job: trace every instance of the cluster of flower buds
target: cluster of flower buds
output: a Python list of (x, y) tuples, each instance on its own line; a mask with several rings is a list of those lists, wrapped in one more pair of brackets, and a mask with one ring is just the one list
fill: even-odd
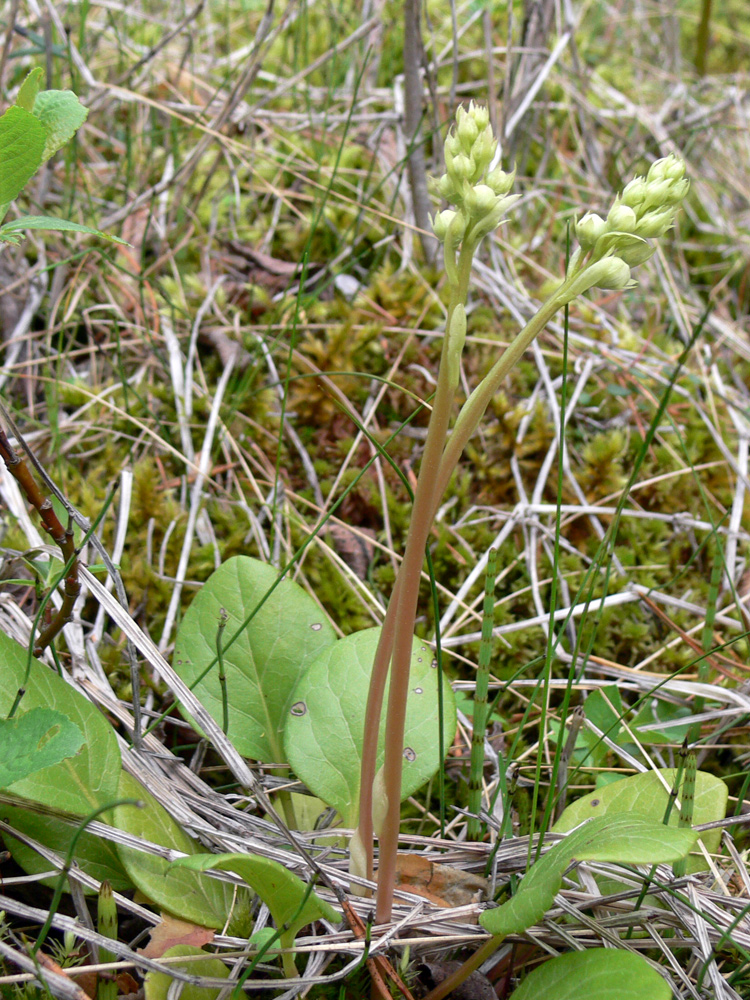
[(518, 198), (509, 194), (515, 174), (507, 174), (500, 167), (490, 168), (497, 152), (497, 142), (493, 136), (488, 110), (471, 102), (468, 111), (462, 107), (458, 108), (455, 127), (447, 137), (444, 150), (446, 171), (432, 186), (433, 193), (442, 198), (455, 207), (438, 213), (433, 220), (433, 229), (438, 239), (446, 244), (446, 250), (454, 254), (461, 242), (470, 240), (473, 248), (490, 232), (497, 228), (508, 208)]
[(685, 164), (679, 159), (672, 154), (653, 163), (646, 177), (635, 177), (617, 198), (605, 220), (595, 213), (587, 213), (577, 223), (575, 228), (576, 236), (583, 252), (589, 255), (590, 266), (600, 263), (599, 268), (604, 284), (597, 280), (593, 283), (603, 288), (624, 288), (630, 280), (630, 268), (646, 262), (656, 250), (647, 240), (662, 237), (671, 226), (682, 201), (687, 194), (689, 182), (685, 177)]

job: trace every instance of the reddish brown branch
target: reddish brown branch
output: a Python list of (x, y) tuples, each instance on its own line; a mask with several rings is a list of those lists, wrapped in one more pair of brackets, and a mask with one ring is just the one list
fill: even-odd
[(18, 483), (30, 505), (38, 512), (43, 526), (52, 539), (60, 548), (67, 570), (62, 589), (62, 602), (60, 607), (36, 638), (33, 653), (38, 657), (68, 622), (72, 619), (73, 609), (81, 588), (79, 577), (79, 563), (76, 552), (72, 525), (64, 529), (49, 497), (44, 496), (25, 461), (12, 447), (5, 432), (0, 428), (0, 454), (8, 470)]

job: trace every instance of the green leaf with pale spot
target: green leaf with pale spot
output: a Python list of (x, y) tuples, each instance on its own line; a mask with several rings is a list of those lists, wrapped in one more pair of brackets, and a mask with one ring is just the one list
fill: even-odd
[(627, 864), (658, 864), (678, 861), (688, 853), (697, 839), (697, 833), (686, 829), (675, 829), (634, 816), (605, 816), (588, 821), (554, 846), (532, 865), (514, 896), (498, 908), (486, 911), (480, 915), (479, 922), (490, 933), (501, 937), (521, 933), (541, 920), (553, 903), (555, 896), (561, 887), (564, 873), (573, 861), (597, 861)]
[(41, 67), (34, 67), (28, 74), (21, 85), (16, 100), (16, 105), (26, 111), (33, 113), (34, 103), (41, 89), (43, 70)]
[[(657, 823), (662, 822), (676, 773), (676, 769), (662, 769), (657, 772), (649, 771), (617, 781), (579, 799), (567, 807), (553, 828), (553, 832), (567, 832), (587, 819), (606, 815), (637, 815)], [(707, 772), (697, 770), (692, 824), (699, 825), (724, 819), (729, 791), (724, 781)], [(721, 839), (721, 829), (702, 831), (700, 838), (709, 853), (718, 853)], [(687, 869), (689, 873), (708, 870), (708, 863), (699, 851), (688, 856)], [(670, 828), (678, 826), (679, 808), (673, 807), (669, 821)]]
[(512, 994), (512, 1000), (579, 1000), (583, 997), (587, 1000), (670, 1000), (673, 992), (665, 979), (641, 956), (632, 952), (616, 949), (592, 948), (558, 956), (535, 968)]
[[(217, 635), (222, 612), (227, 620), (221, 638), (228, 699), (228, 736), (240, 754), (267, 762), (284, 762), (281, 731), (292, 701), (293, 687), (318, 654), (336, 640), (335, 632), (314, 600), (294, 581), (283, 579), (244, 629), (243, 623), (269, 592), (279, 576), (276, 569), (251, 557), (238, 556), (229, 559), (216, 570), (197, 594), (181, 622), (176, 639), (172, 666), (221, 726), (223, 711), (217, 656)], [(237, 632), (237, 640), (229, 644)], [(181, 708), (186, 718), (191, 716)]]
[[(351, 634), (323, 651), (298, 683), (292, 696), (284, 734), (286, 754), (297, 776), (302, 779), (314, 794), (338, 810), (347, 827), (357, 824), (363, 728), (371, 671), (381, 629), (373, 628)], [(416, 639), (413, 643), (404, 742), (402, 799), (412, 794), (436, 772), (444, 755), (439, 752), (438, 723), (438, 674), (432, 652), (426, 644)], [(451, 745), (456, 729), (455, 701), (449, 683), (443, 679), (443, 714), (445, 749)], [(377, 768), (382, 765), (384, 757), (385, 712), (383, 713), (378, 746)]]
[(42, 156), (45, 145), (47, 134), (42, 124), (35, 115), (19, 107), (14, 106), (7, 109), (0, 119), (0, 203), (7, 203), (14, 200), (42, 163)]
[[(121, 764), (120, 752), (114, 731), (100, 711), (80, 693), (37, 659), (32, 658), (29, 676), (25, 682), (28, 651), (0, 630), (0, 716), (7, 716), (19, 687), (25, 684), (26, 689), (18, 711), (29, 713), (33, 709), (48, 710), (51, 705), (81, 731), (83, 741), (77, 753), (25, 776), (9, 785), (7, 790), (23, 799), (60, 809), (80, 819), (116, 798)], [(64, 856), (75, 834), (75, 825), (51, 817), (35, 815), (30, 808), (3, 806), (3, 815), (19, 832), (27, 834)], [(77, 843), (75, 859), (87, 873), (99, 878), (108, 877), (119, 890), (130, 888), (130, 884), (112, 844), (92, 834), (84, 833)], [(8, 835), (4, 835), (8, 847), (17, 863), (32, 875), (49, 870), (51, 866), (34, 850)]]
[[(145, 1000), (168, 1000), (170, 986), (179, 985), (179, 1000), (215, 1000), (220, 991), (218, 988), (202, 987), (180, 981), (179, 983), (169, 974), (150, 970), (146, 975), (144, 984)], [(183, 964), (170, 962), (169, 967), (191, 975), (224, 979), (229, 978), (229, 969), (220, 959), (197, 947), (189, 945), (175, 945), (164, 952), (164, 958), (191, 956), (205, 956), (201, 958), (192, 960)]]
[(41, 123), (45, 132), (45, 143), (42, 156), (43, 162), (48, 159), (68, 141), (73, 137), (78, 129), (86, 120), (89, 110), (83, 106), (76, 95), (71, 90), (46, 90), (37, 94), (33, 108), (33, 114)]
[[(307, 884), (277, 861), (257, 855), (236, 853), (216, 854), (201, 854), (179, 859), (173, 863), (170, 869), (198, 871), (202, 872), (211, 869), (232, 871), (241, 877), (267, 904), (277, 928), (281, 930), (280, 943), (283, 948), (291, 948), (297, 933), (303, 927), (322, 918), (338, 924), (342, 918), (332, 906), (312, 892)], [(287, 959), (286, 968), (287, 974), (294, 975), (294, 967)]]
[[(197, 871), (170, 865), (168, 859), (118, 843), (118, 850), (123, 864), (134, 884), (153, 904), (181, 919), (209, 928), (222, 929), (231, 913), (232, 933), (245, 934), (248, 928), (249, 895), (241, 891), (235, 896), (233, 886), (201, 874)], [(132, 805), (118, 805), (114, 811), (114, 824), (117, 828), (158, 845), (203, 858), (201, 845), (190, 837), (154, 797), (137, 781), (123, 770), (120, 778), (119, 797), (140, 800), (144, 804), (142, 809)]]
[(49, 708), (38, 707), (18, 714), (11, 719), (0, 719), (0, 788), (5, 788), (19, 780), (76, 754), (83, 743), (82, 730), (66, 716)]

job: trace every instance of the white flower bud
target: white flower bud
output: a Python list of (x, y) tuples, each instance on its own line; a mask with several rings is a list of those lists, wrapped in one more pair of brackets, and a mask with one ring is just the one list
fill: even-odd
[(499, 196), (507, 195), (513, 184), (515, 177), (515, 170), (509, 174), (504, 171), (499, 166), (488, 173), (486, 180), (487, 185)]
[(576, 237), (582, 248), (588, 251), (592, 249), (598, 238), (606, 231), (607, 225), (605, 221), (597, 213), (587, 213), (576, 223), (575, 230)]
[(492, 188), (485, 184), (477, 184), (470, 189), (465, 199), (465, 208), (473, 219), (481, 219), (494, 209), (498, 201), (498, 197)]
[(471, 182), (475, 169), (475, 165), (473, 159), (462, 153), (453, 159), (452, 163), (448, 168), (448, 172), (455, 183), (465, 180)]
[(644, 199), (647, 191), (647, 184), (643, 177), (636, 177), (626, 185), (620, 197), (621, 203), (636, 210)]
[(620, 289), (625, 287), (630, 279), (630, 269), (623, 259), (612, 256), (608, 256), (594, 262), (580, 272), (568, 288), (563, 301), (568, 304), (580, 294), (595, 286), (605, 289)]
[(489, 113), (488, 108), (484, 105), (476, 105), (473, 100), (470, 103), (469, 112), (468, 112), (475, 122), (479, 131), (481, 131), (488, 127), (489, 123)]
[(458, 213), (451, 210), (445, 210), (436, 214), (432, 221), (432, 226), (434, 234), (440, 242), (444, 242), (446, 238), (448, 231), (450, 225), (456, 217)]
[(607, 229), (611, 232), (620, 232), (631, 233), (635, 231), (637, 221), (635, 213), (632, 208), (620, 203), (616, 202), (608, 214), (607, 219)]
[(639, 220), (636, 229), (636, 235), (647, 239), (661, 237), (673, 223), (675, 211), (670, 206), (660, 211), (651, 211), (644, 214)]
[(497, 143), (493, 136), (491, 128), (489, 126), (480, 132), (473, 146), (472, 155), (476, 164), (476, 168), (477, 172), (474, 177), (472, 182), (477, 182), (485, 171), (486, 171), (493, 159), (497, 148)]
[(456, 133), (461, 145), (462, 150), (468, 155), (472, 153), (472, 148), (479, 134), (479, 129), (473, 117), (466, 113), (462, 107), (459, 107), (457, 114), (457, 122)]

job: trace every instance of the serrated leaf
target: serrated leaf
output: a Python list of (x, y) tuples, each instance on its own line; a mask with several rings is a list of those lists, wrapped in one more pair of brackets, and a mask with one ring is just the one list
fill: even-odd
[(41, 88), (43, 72), (42, 67), (34, 67), (28, 74), (21, 85), (16, 101), (16, 105), (26, 111), (33, 113), (34, 102)]
[(563, 875), (572, 861), (597, 861), (628, 864), (654, 864), (678, 861), (687, 854), (697, 839), (697, 833), (686, 829), (675, 829), (634, 816), (607, 816), (591, 820), (572, 832), (534, 863), (523, 879), (517, 893), (498, 908), (480, 914), (479, 923), (492, 934), (504, 937), (522, 932), (540, 921), (551, 905), (562, 884)]
[[(246, 756), (265, 761), (284, 761), (281, 733), (284, 721), (291, 705), (293, 686), (317, 655), (335, 640), (335, 633), (314, 601), (298, 584), (286, 579), (282, 581), (234, 643), (229, 645), (231, 638), (276, 582), (278, 573), (274, 568), (250, 557), (238, 556), (229, 559), (213, 573), (190, 605), (179, 627), (173, 660), (174, 669), (191, 688), (217, 722), (223, 723), (222, 693), (217, 663), (208, 669), (217, 654), (217, 634), (222, 612), (227, 616), (222, 635), (223, 657), (228, 697), (228, 736), (238, 751)], [(191, 716), (181, 708), (186, 718)]]
[(561, 955), (546, 962), (532, 971), (512, 994), (512, 1000), (578, 1000), (585, 996), (586, 1000), (670, 1000), (672, 993), (670, 986), (639, 954), (617, 949), (590, 948), (582, 951)]
[(0, 118), (0, 203), (7, 203), (14, 200), (42, 163), (42, 155), (46, 140), (46, 132), (40, 121), (33, 114), (13, 105)]
[[(677, 773), (675, 769), (662, 769), (657, 773), (649, 771), (616, 782), (578, 799), (566, 808), (553, 828), (554, 832), (567, 832), (585, 820), (593, 817), (634, 814), (658, 823), (663, 820), (671, 787)], [(716, 821), (725, 818), (728, 790), (723, 781), (707, 772), (696, 771), (693, 823), (697, 825)], [(709, 853), (717, 853), (720, 847), (721, 829), (701, 832), (700, 838)], [(690, 854), (687, 863), (687, 871), (691, 873), (709, 869), (701, 853)], [(673, 808), (669, 821), (669, 828), (678, 826), (679, 809)]]
[[(183, 963), (170, 963), (170, 967), (192, 975), (224, 979), (229, 978), (229, 970), (221, 960), (199, 948), (189, 945), (176, 945), (164, 952), (164, 957), (201, 956), (206, 957)], [(167, 1000), (170, 986), (177, 981), (168, 974), (151, 970), (146, 974), (144, 986), (146, 1000)], [(220, 991), (218, 988), (202, 987), (188, 983), (180, 982), (180, 1000), (215, 1000)]]
[(0, 239), (8, 235), (13, 236), (23, 232), (27, 229), (66, 232), (75, 232), (100, 237), (112, 242), (123, 245), (129, 245), (125, 240), (94, 228), (71, 221), (48, 216), (25, 216), (5, 223), (0, 228)]
[[(134, 884), (154, 905), (190, 922), (215, 929), (223, 928), (231, 912), (233, 925), (240, 934), (246, 929), (249, 900), (247, 894), (240, 892), (233, 903), (234, 891), (231, 885), (202, 875), (194, 870), (171, 867), (167, 859), (119, 843), (118, 851), (123, 864)], [(118, 805), (114, 811), (114, 825), (122, 830), (161, 846), (194, 855), (202, 851), (201, 846), (189, 836), (162, 806), (142, 785), (126, 772), (121, 771), (119, 798), (139, 799), (145, 804), (142, 810), (132, 805)]]
[(45, 143), (42, 156), (43, 162), (48, 159), (68, 141), (73, 137), (78, 129), (86, 120), (89, 111), (80, 102), (78, 98), (71, 90), (47, 90), (39, 92), (33, 105), (33, 114), (41, 123), (45, 132)]
[[(240, 876), (267, 904), (277, 928), (281, 930), (280, 942), (283, 948), (291, 948), (297, 933), (303, 927), (322, 918), (338, 924), (342, 916), (325, 901), (321, 899), (299, 878), (278, 862), (258, 855), (235, 853), (218, 854), (203, 854), (179, 859), (173, 863), (172, 868), (187, 869), (204, 872), (208, 869), (229, 870)], [(294, 971), (288, 966), (287, 970), (290, 974)]]
[(0, 719), (0, 788), (6, 788), (19, 780), (76, 754), (83, 743), (83, 733), (67, 716), (51, 709), (38, 707), (16, 715), (11, 719)]
[[(338, 810), (348, 827), (357, 823), (363, 726), (372, 666), (380, 632), (379, 627), (354, 633), (340, 640), (321, 653), (298, 683), (293, 692), (284, 733), (284, 744), (287, 756), (295, 772), (315, 794)], [(406, 718), (402, 797), (410, 796), (437, 771), (441, 759), (438, 746), (438, 676), (431, 650), (423, 642), (414, 639)], [(456, 726), (455, 702), (449, 683), (443, 679), (444, 735), (446, 750), (452, 741)], [(377, 767), (382, 765), (384, 753), (385, 712), (379, 736)]]

